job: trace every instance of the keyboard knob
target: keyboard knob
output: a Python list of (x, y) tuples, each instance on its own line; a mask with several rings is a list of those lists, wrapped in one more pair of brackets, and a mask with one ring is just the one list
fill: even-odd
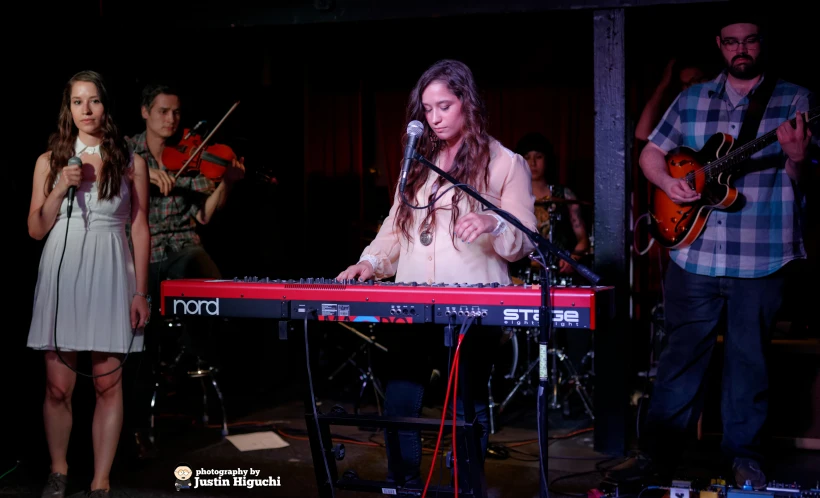
[(414, 286), (418, 286), (418, 283), (414, 281), (415, 282), (411, 282), (410, 285), (411, 286), (416, 287)]
[(491, 285), (491, 287), (496, 288), (500, 286), (501, 285), (497, 282), (493, 282), (489, 285)]

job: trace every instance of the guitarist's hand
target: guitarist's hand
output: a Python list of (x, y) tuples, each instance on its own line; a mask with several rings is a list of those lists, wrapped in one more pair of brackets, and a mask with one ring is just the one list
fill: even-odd
[(798, 111), (795, 116), (796, 126), (793, 126), (790, 121), (783, 122), (776, 130), (777, 137), (785, 154), (795, 163), (802, 163), (805, 159), (806, 153), (811, 140), (812, 134), (809, 128), (805, 124), (806, 114)]
[(701, 198), (699, 193), (691, 189), (686, 181), (682, 179), (677, 179), (670, 177), (663, 189), (664, 191), (673, 202), (677, 204), (682, 204), (695, 201)]

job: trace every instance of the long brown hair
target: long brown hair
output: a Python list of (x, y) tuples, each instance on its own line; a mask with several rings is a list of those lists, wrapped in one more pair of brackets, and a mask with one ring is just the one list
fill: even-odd
[(75, 154), (75, 145), (78, 133), (71, 111), (71, 96), (73, 85), (78, 82), (89, 82), (94, 84), (104, 109), (101, 124), (103, 135), (100, 149), (103, 160), (100, 173), (98, 199), (110, 199), (119, 194), (122, 178), (128, 166), (129, 156), (127, 145), (112, 117), (112, 103), (102, 77), (99, 73), (92, 71), (83, 71), (74, 75), (65, 86), (58, 121), (57, 131), (49, 137), (50, 165), (48, 179), (45, 186), (47, 194), (51, 192), (55, 180), (61, 170)]
[[(454, 158), (449, 174), (459, 182), (478, 188), (478, 182), (483, 179), (484, 189), (488, 188), (489, 182), (490, 137), (487, 131), (487, 116), (486, 107), (479, 93), (471, 70), (463, 62), (445, 59), (435, 63), (422, 75), (411, 92), (406, 113), (407, 122), (417, 120), (424, 123), (426, 133), (420, 137), (417, 151), (431, 162), (443, 148), (443, 141), (438, 140), (426, 120), (426, 116), (422, 101), (422, 94), (430, 84), (437, 81), (446, 84), (448, 89), (459, 98), (462, 106), (461, 111), (464, 119), (463, 140)], [(414, 161), (407, 176), (406, 193), (409, 202), (413, 202), (418, 192), (425, 183), (428, 172), (427, 167)], [(451, 210), (450, 230), (453, 243), (455, 245), (454, 225), (460, 216), (459, 201), (465, 194), (458, 188), (453, 188), (452, 207), (443, 208), (438, 206), (428, 211), (424, 221), (434, 227), (435, 221), (435, 212), (440, 209)], [(410, 232), (417, 211), (403, 203), (399, 207), (395, 222), (406, 239), (411, 242), (414, 238)], [(438, 178), (438, 187), (442, 187), (445, 182), (444, 178)], [(432, 202), (436, 194), (432, 194), (428, 202)], [(477, 204), (471, 197), (471, 206)]]

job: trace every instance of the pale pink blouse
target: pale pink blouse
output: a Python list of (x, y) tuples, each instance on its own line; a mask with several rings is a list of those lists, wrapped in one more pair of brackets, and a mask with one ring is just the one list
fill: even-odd
[[(415, 219), (412, 231), (413, 241), (409, 243), (394, 224), (395, 217), (401, 202), (397, 188), (393, 205), (379, 232), (371, 244), (364, 249), (360, 261), (369, 261), (373, 266), (377, 281), (395, 275), (396, 282), (464, 284), (491, 283), (507, 284), (511, 282), (507, 263), (517, 261), (534, 250), (532, 243), (521, 231), (495, 215), (501, 224), (499, 234), (484, 233), (469, 245), (456, 238), (454, 247), (450, 232), (452, 197), (456, 187), (446, 192), (435, 205), (445, 207), (436, 211), (436, 221), (431, 245), (421, 245), (419, 228), (428, 210), (415, 210)], [(507, 149), (496, 140), (492, 140), (490, 145), (489, 192), (479, 192), (491, 203), (515, 216), (529, 229), (535, 230), (534, 197), (531, 184), (531, 172), (523, 157)], [(431, 190), (439, 175), (430, 169), (427, 180), (416, 196), (415, 205), (422, 206), (427, 205)], [(459, 206), (461, 216), (470, 213), (469, 194), (463, 193)], [(492, 215), (492, 211), (482, 211), (483, 205), (477, 205), (478, 213)], [(452, 186), (446, 182), (439, 193)]]

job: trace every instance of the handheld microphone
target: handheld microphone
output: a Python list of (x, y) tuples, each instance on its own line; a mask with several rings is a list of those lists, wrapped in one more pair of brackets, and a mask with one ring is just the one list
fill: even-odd
[[(70, 218), (70, 215), (72, 210), (77, 187), (72, 185), (68, 190), (68, 199), (67, 214)], [(82, 166), (82, 160), (78, 157), (75, 156), (70, 158), (68, 162), (68, 166)]]
[(406, 132), (408, 136), (408, 139), (405, 147), (404, 156), (400, 177), (399, 191), (403, 194), (406, 186), (407, 176), (411, 164), (413, 160), (415, 150), (419, 140), (423, 133), (424, 129), (423, 124), (417, 120), (413, 120), (408, 124)]

